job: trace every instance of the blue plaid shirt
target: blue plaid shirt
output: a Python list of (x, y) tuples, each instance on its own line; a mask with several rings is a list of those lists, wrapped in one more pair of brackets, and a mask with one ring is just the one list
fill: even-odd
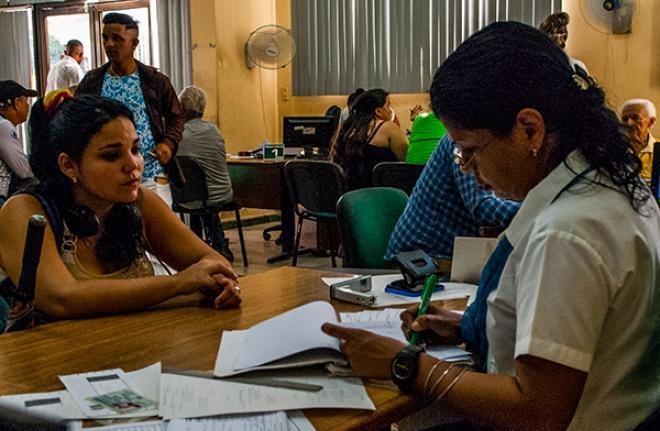
[(385, 260), (392, 260), (397, 252), (421, 249), (430, 255), (442, 258), (451, 258), (455, 236), (477, 236), (480, 225), (489, 225), (506, 228), (520, 206), (519, 202), (500, 199), (480, 186), (472, 174), (463, 174), (458, 166), (453, 160), (453, 142), (446, 133), (433, 153), (415, 186), (404, 212), (398, 221), (390, 238), (385, 256)]

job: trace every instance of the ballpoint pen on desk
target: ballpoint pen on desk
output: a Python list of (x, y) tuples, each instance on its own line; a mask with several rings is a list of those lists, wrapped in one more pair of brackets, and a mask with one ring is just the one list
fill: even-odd
[[(418, 310), (417, 317), (420, 317), (425, 315), (427, 311), (434, 288), (437, 282), (437, 274), (430, 274), (426, 279), (424, 285), (424, 290), (422, 296), (420, 305)], [(418, 332), (411, 331), (410, 339), (410, 343), (414, 345), (418, 345)]]

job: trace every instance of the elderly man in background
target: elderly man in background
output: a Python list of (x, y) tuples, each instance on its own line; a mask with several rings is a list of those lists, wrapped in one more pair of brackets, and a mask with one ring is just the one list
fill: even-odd
[[(185, 119), (183, 137), (179, 145), (178, 155), (187, 156), (197, 161), (204, 171), (208, 192), (207, 204), (213, 206), (230, 202), (233, 198), (232, 187), (227, 165), (224, 139), (215, 125), (202, 119), (206, 104), (206, 94), (201, 88), (190, 86), (183, 89), (179, 96)], [(206, 237), (211, 239), (212, 246), (226, 258), (232, 262), (234, 256), (228, 245), (229, 241), (225, 236), (221, 221), (219, 220), (217, 214), (204, 215), (191, 217), (191, 228), (198, 236), (202, 237), (202, 229), (205, 230)], [(195, 209), (200, 206), (200, 202), (180, 205), (191, 209)]]
[(61, 59), (51, 67), (47, 77), (47, 81), (46, 92), (62, 88), (68, 88), (73, 92), (85, 75), (80, 64), (83, 59), (83, 45), (79, 40), (73, 39), (68, 41), (65, 47), (64, 53)]
[(634, 150), (638, 155), (642, 162), (642, 170), (641, 174), (642, 178), (648, 182), (651, 180), (653, 157), (653, 147), (656, 140), (652, 135), (650, 131), (656, 120), (656, 108), (650, 100), (644, 99), (630, 99), (623, 104), (620, 111), (622, 121), (626, 128)]

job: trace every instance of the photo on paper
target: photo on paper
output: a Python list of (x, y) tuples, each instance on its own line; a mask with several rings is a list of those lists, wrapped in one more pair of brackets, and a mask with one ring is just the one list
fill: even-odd
[(125, 414), (154, 408), (158, 405), (155, 401), (148, 399), (133, 391), (128, 389), (123, 389), (121, 390), (93, 397), (87, 398), (88, 401), (99, 404), (89, 406), (93, 409), (99, 409), (108, 408), (120, 414)]

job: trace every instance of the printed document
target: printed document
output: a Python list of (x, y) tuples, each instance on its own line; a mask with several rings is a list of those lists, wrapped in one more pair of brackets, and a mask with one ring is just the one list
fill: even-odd
[(167, 431), (288, 431), (288, 421), (287, 414), (282, 411), (278, 412), (242, 415), (230, 415), (198, 419), (174, 419), (168, 423)]
[(214, 369), (214, 376), (225, 377), (249, 371), (288, 368), (330, 363), (346, 366), (346, 361), (340, 351), (339, 340), (322, 332), (321, 327), (324, 322), (338, 323), (335, 310), (329, 302), (316, 301), (291, 310), (260, 323), (247, 330), (237, 331), (224, 331)]
[(286, 380), (323, 386), (323, 389), (317, 392), (311, 392), (240, 383), (224, 380), (210, 379), (163, 373), (160, 386), (161, 390), (159, 402), (161, 416), (165, 419), (186, 418), (194, 418), (227, 414), (251, 413), (310, 408), (345, 408), (374, 410), (374, 405), (368, 396), (364, 386), (359, 378), (340, 378), (329, 376), (319, 376), (317, 370), (307, 369), (288, 370)]
[[(158, 363), (130, 373), (126, 373), (120, 369), (115, 369), (62, 376), (58, 376), (82, 412), (82, 418), (126, 418), (155, 416), (159, 414), (158, 407), (159, 387), (161, 364)], [(73, 420), (81, 417), (68, 417)]]

